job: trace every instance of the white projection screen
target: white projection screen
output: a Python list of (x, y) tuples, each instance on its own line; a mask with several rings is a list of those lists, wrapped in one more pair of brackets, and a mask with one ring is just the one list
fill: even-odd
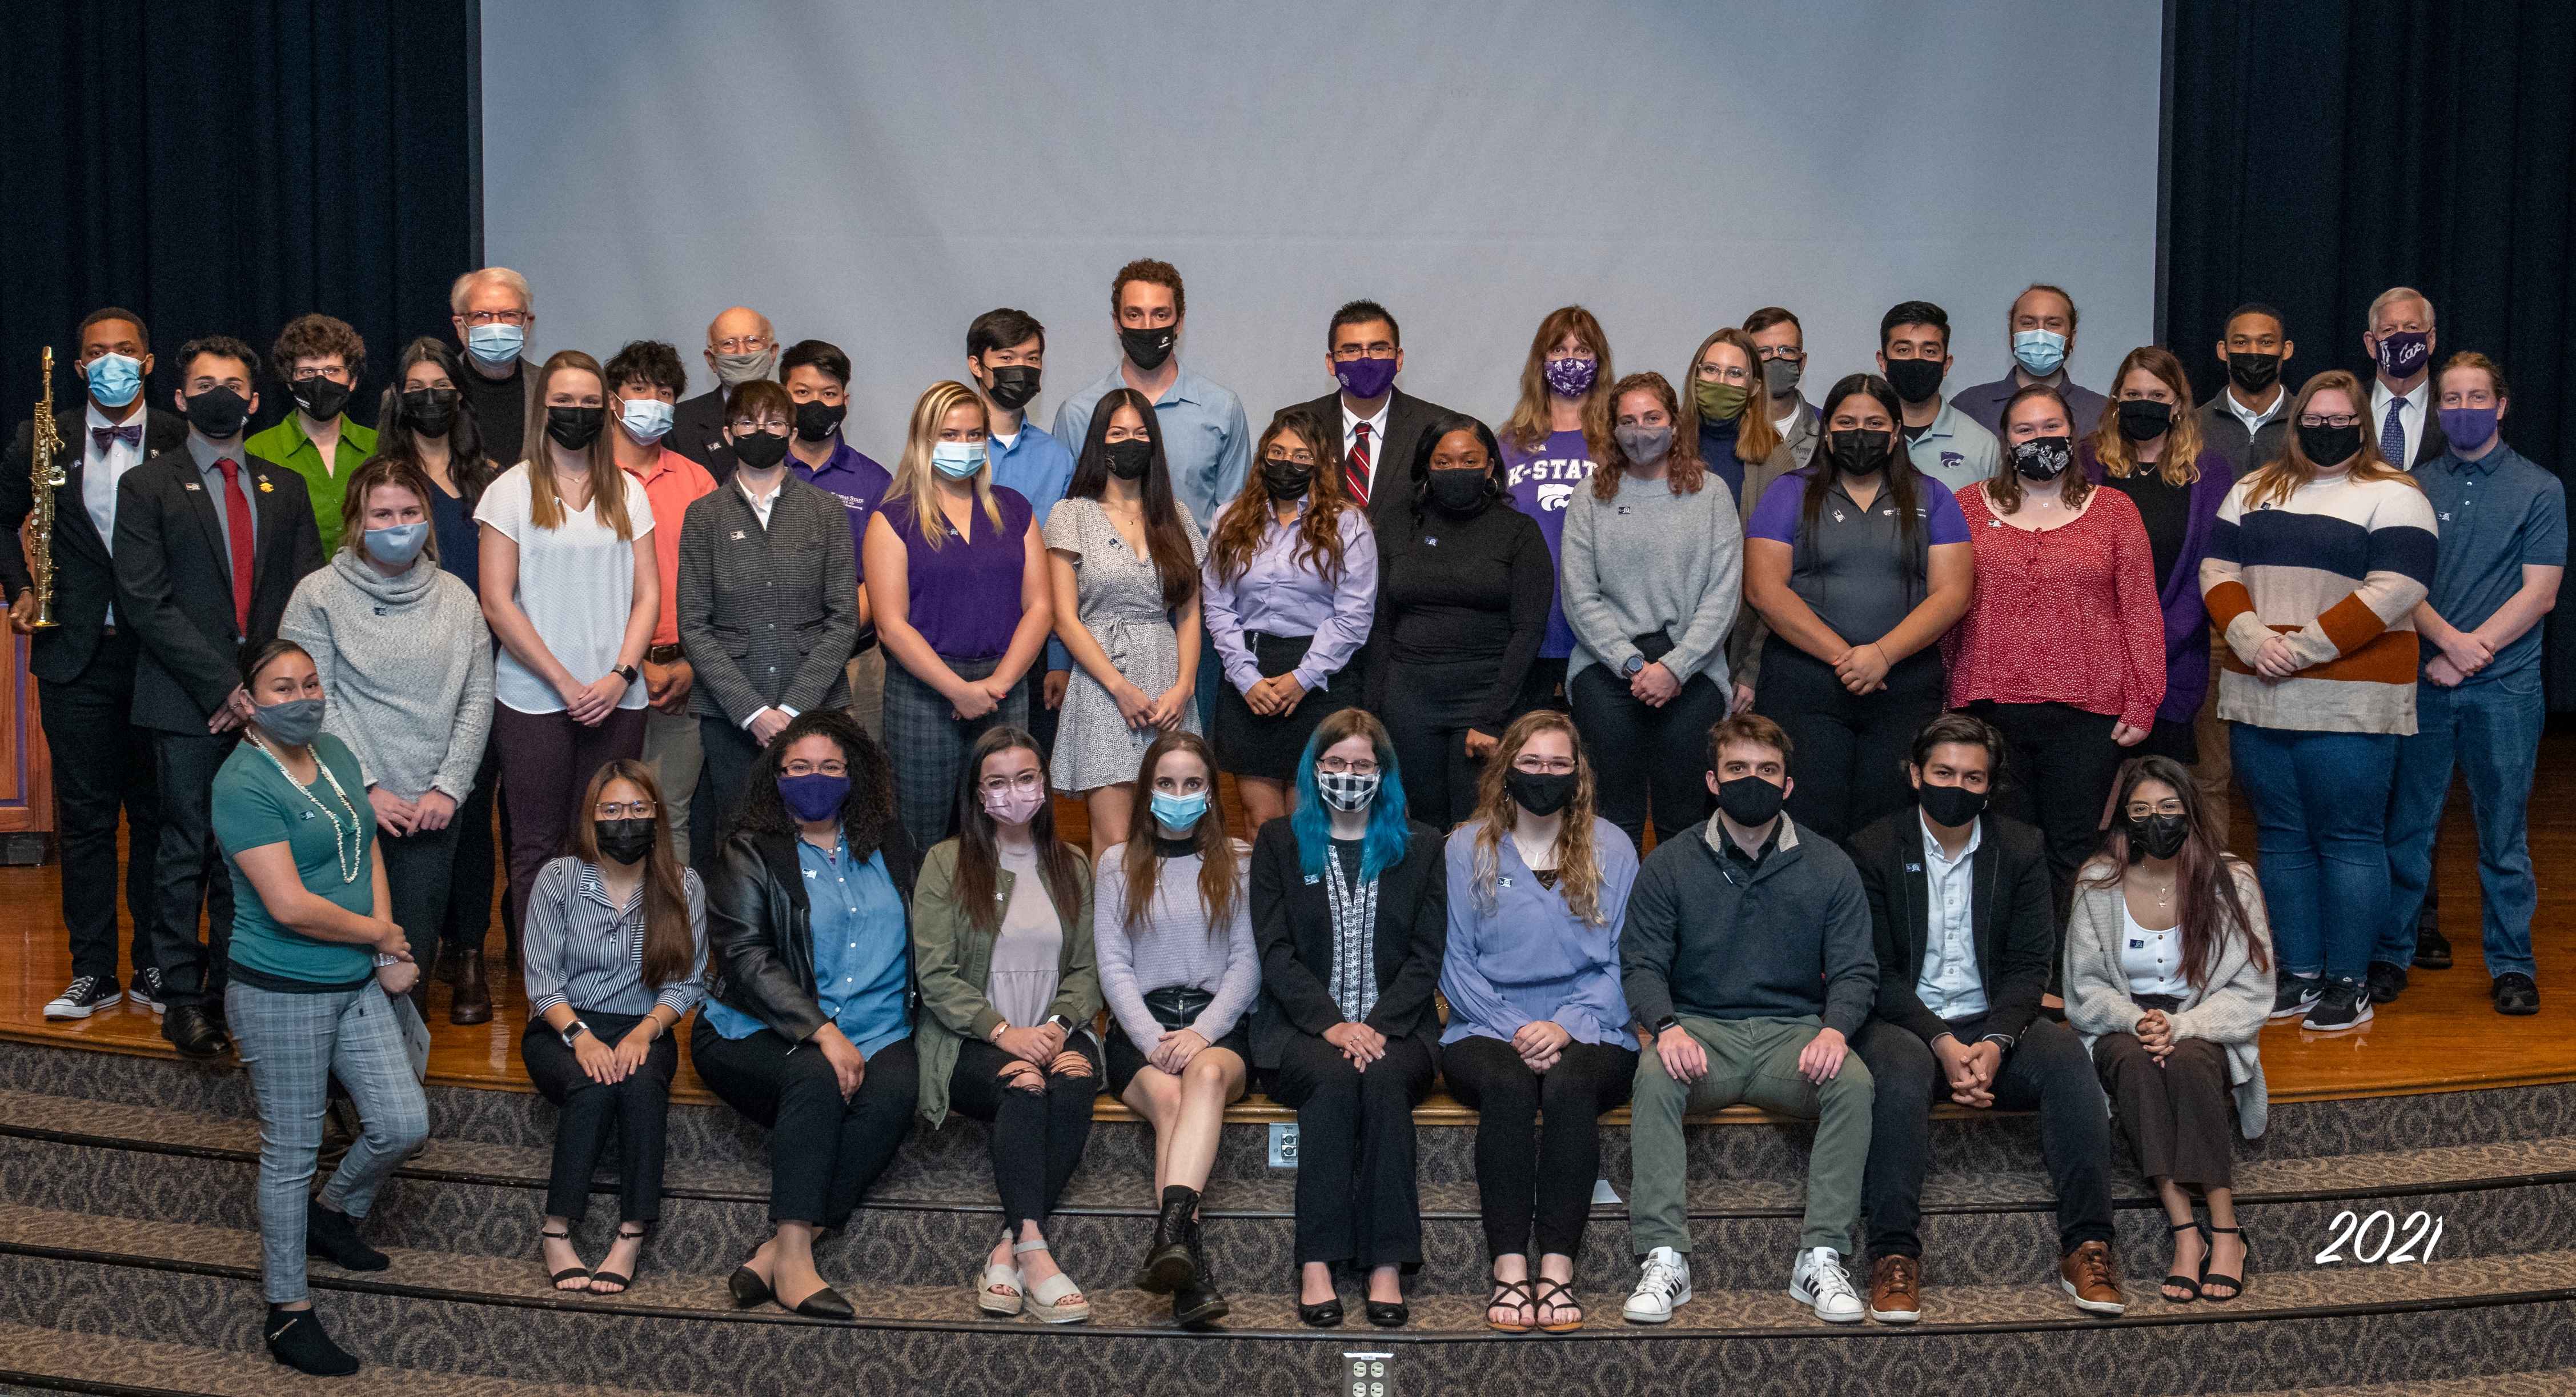
[(1238, 391), (1256, 431), (1274, 409), (1330, 389), (1322, 342), (1330, 311), (1352, 297), (1382, 300), (1402, 321), (1408, 392), (1494, 419), (1509, 412), (1535, 323), (1556, 305), (1583, 302), (1605, 323), (1617, 369), (1675, 377), (1702, 336), (1768, 303), (1789, 306), (1807, 327), (1810, 393), (1869, 362), (1881, 314), (1903, 298), (1935, 300), (1953, 319), (1958, 387), (2002, 374), (2009, 298), (2034, 279), (2069, 287), (2081, 310), (2073, 375), (2095, 389), (2153, 327), (2162, 6), (2137, 0), (1999, 0), (1978, 4), (1772, 0), (1308, 0), (1288, 5), (1135, 0), (890, 3), (855, 0), (497, 0), (482, 11), (485, 254), (529, 276), (539, 308), (532, 348), (608, 352), (632, 337), (676, 342), (702, 387), (705, 323), (735, 302), (770, 313), (783, 341), (824, 337), (853, 356), (852, 444), (891, 464), (917, 393), (963, 371), (965, 326), (987, 308), (1018, 306), (1049, 326), (1048, 386), (1031, 419), (1115, 362), (1107, 282), (1129, 257), (1167, 258), (1188, 281), (1183, 362)]

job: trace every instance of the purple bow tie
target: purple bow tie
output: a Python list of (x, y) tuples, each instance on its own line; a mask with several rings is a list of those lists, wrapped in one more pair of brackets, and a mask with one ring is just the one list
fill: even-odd
[(143, 425), (138, 422), (116, 427), (91, 427), (90, 434), (96, 446), (104, 448), (114, 441), (120, 441), (129, 446), (139, 445), (143, 436)]

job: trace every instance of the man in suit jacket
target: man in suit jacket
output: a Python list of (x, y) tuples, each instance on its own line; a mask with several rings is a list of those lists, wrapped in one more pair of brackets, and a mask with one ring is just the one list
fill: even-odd
[[(73, 962), (71, 984), (45, 1007), (46, 1018), (79, 1019), (116, 1004), (129, 989), (137, 1003), (159, 1012), (162, 989), (151, 949), (158, 905), (152, 880), (159, 825), (150, 748), (130, 723), (137, 654), (133, 629), (118, 624), (110, 550), (120, 480), (151, 455), (177, 447), (186, 435), (183, 419), (147, 407), (143, 386), (153, 364), (146, 328), (133, 312), (110, 306), (90, 314), (78, 329), (73, 366), (82, 376), (85, 404), (56, 412), (61, 448), (54, 461), (65, 482), (53, 488), (51, 628), (35, 629), (39, 608), (19, 530), (36, 505), (31, 478), (34, 422), (21, 423), (0, 468), (0, 586), (7, 592), (12, 629), (32, 636), (29, 655), (53, 769), (63, 917)], [(130, 834), (125, 903), (132, 926), (132, 978), (120, 983), (116, 942), (117, 820), (121, 808)]]
[(747, 307), (735, 306), (722, 311), (709, 325), (704, 356), (716, 383), (707, 391), (676, 404), (672, 428), (662, 444), (707, 470), (719, 485), (728, 479), (735, 465), (724, 440), (725, 399), (731, 388), (743, 382), (771, 377), (780, 352), (770, 319)]
[(1322, 424), (1339, 424), (1343, 434), (1345, 494), (1365, 505), (1373, 526), (1383, 528), (1387, 520), (1410, 506), (1410, 473), (1423, 428), (1450, 410), (1405, 393), (1393, 385), (1404, 364), (1398, 324), (1389, 311), (1373, 300), (1354, 300), (1337, 309), (1329, 325), (1327, 367), (1339, 386), (1337, 391), (1302, 405)]
[(2000, 733), (1979, 718), (1951, 712), (1918, 733), (1908, 765), (1920, 804), (1877, 822), (1854, 837), (1851, 848), (1869, 904), (1880, 971), (1872, 1019), (1854, 1046), (1877, 1082), (1864, 1200), (1872, 1317), (1887, 1323), (1913, 1323), (1921, 1311), (1920, 1205), (1927, 1164), (1929, 1109), (1940, 1098), (1973, 1108), (2038, 1109), (2043, 1153), (2057, 1199), (2061, 1280), (2079, 1308), (2092, 1313), (2121, 1314), (2108, 1183), (2110, 1140), (2106, 1101), (2082, 1044), (2064, 1024), (2038, 1016), (2057, 940), (2051, 880), (2038, 830), (1984, 811), (1987, 792), (2001, 774), (2005, 748)]
[(2231, 313), (2216, 351), (2228, 381), (2199, 409), (2204, 443), (2225, 456), (2238, 478), (2283, 454), (2290, 425), (2288, 407), (2293, 396), (2284, 370), (2296, 351), (2280, 312), (2267, 304), (2251, 301)]
[(2435, 310), (2428, 297), (2413, 288), (2400, 286), (2381, 293), (2371, 304), (2363, 345), (2372, 358), (2370, 404), (2363, 430), (2393, 468), (2409, 471), (2448, 452), (2449, 445), (2435, 409), (2432, 372), (2436, 342)]
[[(131, 472), (120, 484), (112, 549), (118, 614), (139, 640), (132, 723), (152, 733), (161, 822), (155, 959), (168, 997), (163, 1035), (186, 1055), (219, 1055), (227, 1044), (220, 1017), (234, 893), (211, 831), (211, 785), (252, 709), (237, 668), (240, 654), (274, 637), (295, 584), (323, 562), (308, 490), (295, 472), (247, 453), (241, 434), (256, 404), (257, 356), (237, 339), (212, 335), (182, 347), (177, 402), (189, 425), (185, 441)], [(201, 899), (207, 916), (206, 942), (195, 935)]]

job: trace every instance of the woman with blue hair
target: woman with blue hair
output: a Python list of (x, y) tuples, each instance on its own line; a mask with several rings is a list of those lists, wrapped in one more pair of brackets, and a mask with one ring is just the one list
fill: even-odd
[(1326, 716), (1309, 740), (1297, 768), (1298, 799), (1291, 817), (1262, 826), (1254, 851), (1250, 902), (1265, 991), (1253, 1032), (1254, 1063), (1267, 1074), (1269, 1095), (1300, 1113), (1295, 1235), (1301, 1321), (1316, 1328), (1338, 1325), (1343, 1317), (1334, 1268), (1365, 1270), (1367, 1319), (1384, 1328), (1407, 1322), (1401, 1274), (1421, 1264), (1421, 1239), (1411, 1112), (1432, 1086), (1438, 1020), (1434, 1003), (1446, 937), (1446, 883), (1440, 834), (1407, 818), (1405, 794), (1392, 742), (1377, 717), (1349, 708)]

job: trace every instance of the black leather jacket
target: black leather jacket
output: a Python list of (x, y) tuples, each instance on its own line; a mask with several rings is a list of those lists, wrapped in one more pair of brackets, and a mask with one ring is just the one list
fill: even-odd
[[(809, 905), (793, 837), (739, 832), (725, 841), (706, 891), (712, 998), (754, 1018), (793, 1042), (804, 1042), (827, 1022), (817, 1000)], [(900, 828), (889, 823), (880, 848), (905, 907), (910, 908), (918, 859)], [(912, 981), (910, 936), (905, 937), (907, 983)], [(907, 1017), (918, 999), (917, 983), (907, 991)]]

